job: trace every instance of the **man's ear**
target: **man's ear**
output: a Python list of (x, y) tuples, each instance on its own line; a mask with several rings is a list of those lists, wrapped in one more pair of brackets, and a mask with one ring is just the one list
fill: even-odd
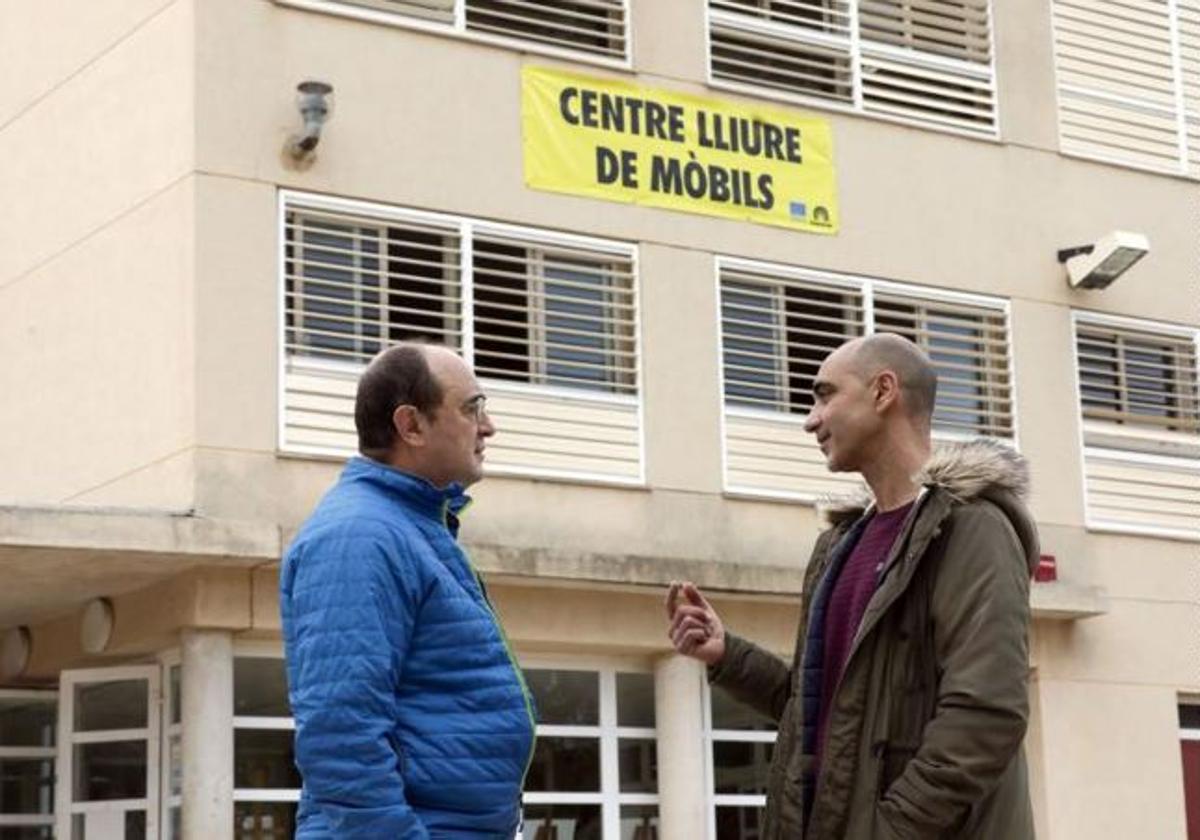
[(901, 390), (897, 375), (893, 371), (885, 369), (879, 372), (875, 378), (873, 394), (877, 410), (883, 411), (898, 403), (901, 395)]
[(413, 405), (400, 405), (393, 411), (392, 422), (397, 435), (397, 439), (409, 446), (420, 447), (424, 445), (425, 441), (426, 418)]

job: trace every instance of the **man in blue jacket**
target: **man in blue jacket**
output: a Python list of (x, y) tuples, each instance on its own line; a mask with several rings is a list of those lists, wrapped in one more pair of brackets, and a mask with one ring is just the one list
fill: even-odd
[(353, 458), (302, 528), (283, 559), (280, 598), (291, 704), (296, 724), (295, 755), (303, 780), (296, 838), (303, 840), (334, 838), (512, 838), (520, 821), (520, 790), (533, 753), (534, 715), (526, 686), (478, 575), (457, 543), (458, 515), (469, 501), (462, 488), (481, 479), (485, 444), (494, 431), (476, 377), (456, 353), (436, 345), (401, 344), (384, 351), (371, 362), (358, 383), (355, 414), (361, 457)]

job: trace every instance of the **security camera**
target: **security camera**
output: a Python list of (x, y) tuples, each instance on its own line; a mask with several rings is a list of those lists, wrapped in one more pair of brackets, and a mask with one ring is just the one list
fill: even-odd
[(297, 88), (296, 104), (304, 123), (303, 132), (289, 138), (287, 148), (290, 154), (298, 160), (312, 153), (318, 144), (323, 126), (329, 116), (331, 109), (330, 96), (333, 90), (330, 84), (315, 80), (307, 80), (300, 83)]
[(1149, 252), (1148, 238), (1141, 234), (1124, 231), (1115, 231), (1108, 234), (1095, 243), (1058, 251), (1058, 261), (1066, 265), (1069, 285), (1073, 288), (1096, 289), (1107, 287), (1139, 260)]

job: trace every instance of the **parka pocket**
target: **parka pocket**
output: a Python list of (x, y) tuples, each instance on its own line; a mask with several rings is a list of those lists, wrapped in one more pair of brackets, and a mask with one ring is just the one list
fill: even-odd
[(877, 799), (882, 799), (893, 784), (899, 777), (917, 752), (917, 745), (897, 744), (884, 741), (879, 741), (872, 745), (872, 753), (877, 763)]

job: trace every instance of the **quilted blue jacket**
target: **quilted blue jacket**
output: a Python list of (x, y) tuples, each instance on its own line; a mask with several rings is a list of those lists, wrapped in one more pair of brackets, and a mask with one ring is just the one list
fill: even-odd
[(479, 579), (456, 541), (458, 514), (468, 501), (457, 484), (441, 491), (424, 480), (365, 458), (354, 458), (302, 528), (283, 559), (280, 598), (291, 704), (296, 726), (294, 755), (303, 779), (297, 840), (333, 838), (512, 838), (520, 819), (520, 790), (532, 755), (534, 714), (526, 686)]

